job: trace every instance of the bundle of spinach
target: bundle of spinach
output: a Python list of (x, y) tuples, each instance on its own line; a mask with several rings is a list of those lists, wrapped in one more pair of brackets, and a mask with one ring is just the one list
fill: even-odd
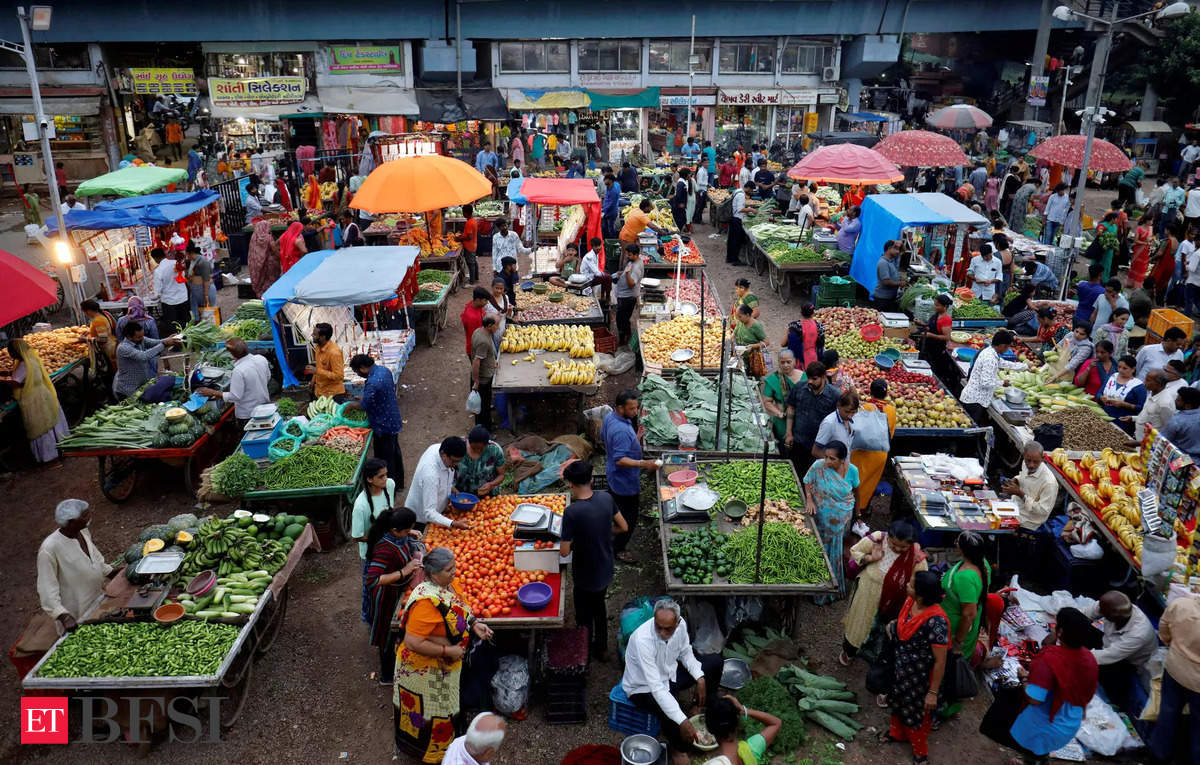
[[(796, 701), (782, 684), (773, 677), (760, 677), (749, 682), (736, 694), (739, 701), (747, 708), (766, 712), (780, 718), (782, 722), (781, 730), (770, 748), (771, 752), (784, 756), (796, 753), (807, 741), (805, 721), (803, 716), (800, 712)], [(748, 718), (743, 721), (742, 730), (743, 739), (761, 731), (764, 726), (756, 720)]]

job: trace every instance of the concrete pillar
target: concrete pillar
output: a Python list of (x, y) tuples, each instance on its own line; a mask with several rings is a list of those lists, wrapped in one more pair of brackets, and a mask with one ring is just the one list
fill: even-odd
[(1154, 121), (1158, 103), (1158, 94), (1151, 84), (1147, 83), (1145, 88), (1139, 115), (1139, 120), (1144, 121)]
[(847, 90), (848, 112), (856, 112), (860, 110), (860, 103), (862, 88), (862, 78), (845, 78), (843, 81)]
[[(1030, 77), (1040, 76), (1044, 75), (1044, 64), (1047, 53), (1051, 28), (1052, 12), (1056, 0), (1042, 0), (1038, 27), (1031, 62)], [(1025, 103), (1025, 120), (1035, 119), (1038, 108)]]

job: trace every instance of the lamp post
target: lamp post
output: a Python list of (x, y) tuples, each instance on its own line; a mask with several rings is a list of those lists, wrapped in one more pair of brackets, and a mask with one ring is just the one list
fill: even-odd
[(695, 16), (693, 13), (691, 23), (691, 32), (688, 63), (688, 75), (689, 79), (688, 88), (688, 97), (685, 115), (685, 120), (684, 141), (690, 136), (693, 95), (694, 65), (698, 62), (695, 53)]
[(18, 7), (17, 14), (23, 38), (23, 45), (0, 40), (0, 49), (18, 54), (24, 59), (29, 77), (36, 126), (40, 139), (51, 206), (57, 222), (59, 237), (54, 246), (55, 259), (63, 269), (62, 284), (76, 324), (82, 323), (78, 291), (71, 278), (71, 267), (74, 261), (74, 255), (68, 241), (50, 143), (49, 119), (44, 113), (31, 38), (31, 30), (44, 31), (49, 29), (52, 12), (51, 6), (32, 6), (29, 14), (24, 7)]

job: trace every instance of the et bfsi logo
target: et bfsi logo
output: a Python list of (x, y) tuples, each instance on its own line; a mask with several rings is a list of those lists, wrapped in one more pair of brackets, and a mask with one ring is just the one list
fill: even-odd
[(22, 744), (68, 744), (68, 697), (22, 697), (21, 702), (21, 728), (20, 739)]

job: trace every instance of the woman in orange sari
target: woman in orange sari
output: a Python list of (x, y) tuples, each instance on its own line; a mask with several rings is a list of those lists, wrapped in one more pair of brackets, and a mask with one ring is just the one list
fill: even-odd
[(299, 261), (302, 256), (307, 253), (303, 235), (303, 224), (297, 221), (290, 224), (287, 230), (281, 235), (278, 243), (279, 247), (281, 274), (286, 272)]
[(408, 598), (401, 621), (403, 639), (398, 648), (393, 693), (395, 746), (425, 763), (440, 763), (449, 745), (463, 728), (459, 699), (460, 674), (471, 637), (487, 641), (494, 634), (488, 626), (474, 617), (455, 578), (455, 554), (447, 548), (434, 548), (425, 555), (422, 563), (425, 578)]
[[(850, 461), (859, 471), (860, 488), (855, 516), (861, 518), (866, 515), (868, 505), (880, 480), (887, 461), (888, 450), (861, 449), (856, 442), (851, 450)], [(894, 406), (888, 399), (888, 390), (887, 381), (881, 378), (871, 381), (869, 392), (871, 394), (862, 401), (859, 414), (874, 412), (881, 412), (885, 414), (887, 423), (887, 433), (889, 441), (894, 434), (897, 421), (897, 413)], [(858, 421), (856, 416), (856, 429)]]
[(1149, 266), (1151, 245), (1153, 240), (1153, 216), (1150, 212), (1139, 219), (1132, 248), (1132, 254), (1126, 283), (1132, 289), (1140, 288), (1146, 277)]
[(1169, 287), (1175, 270), (1175, 256), (1179, 243), (1176, 231), (1170, 226), (1165, 226), (1164, 231), (1164, 238), (1152, 260), (1154, 264), (1150, 274), (1155, 283), (1155, 290), (1153, 298), (1156, 305), (1164, 305)]

